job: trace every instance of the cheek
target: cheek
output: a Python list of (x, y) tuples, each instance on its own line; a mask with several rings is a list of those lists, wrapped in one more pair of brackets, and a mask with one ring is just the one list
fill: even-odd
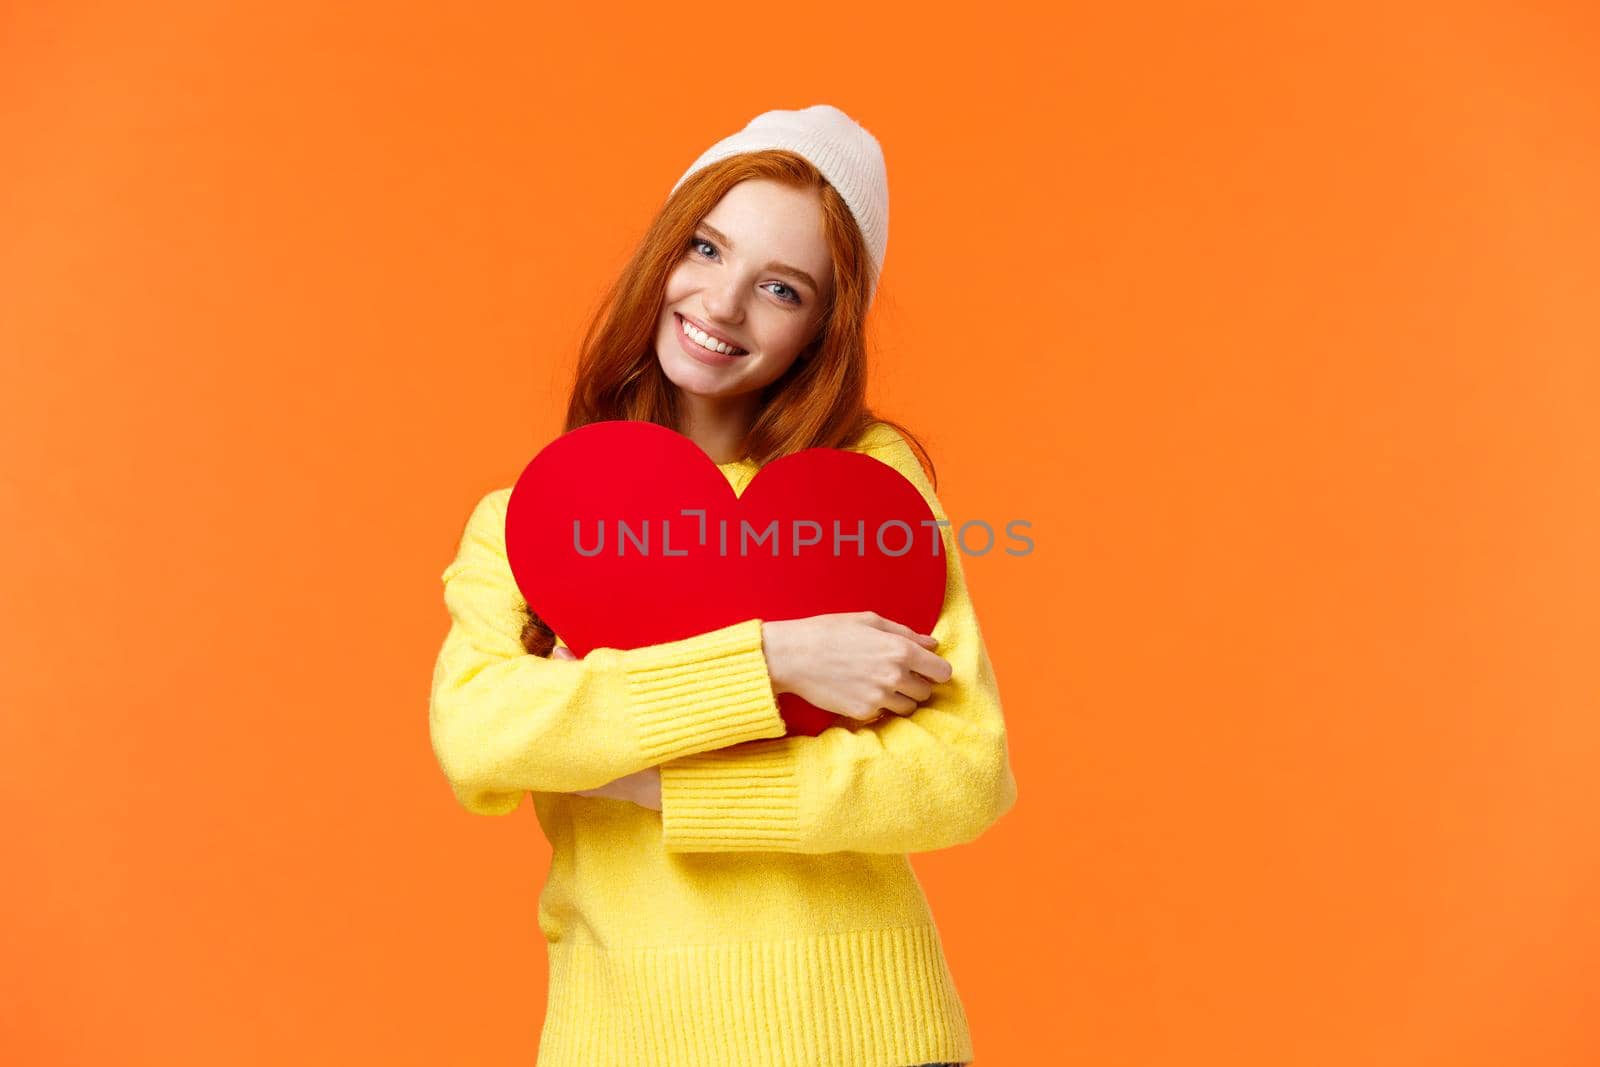
[(673, 269), (667, 276), (665, 287), (665, 299), (670, 302), (680, 299), (693, 288), (693, 282), (692, 273), (689, 269), (688, 264), (684, 263)]
[(763, 338), (764, 346), (770, 351), (788, 354), (796, 353), (806, 346), (814, 335), (814, 329), (807, 320), (792, 314), (786, 314), (779, 316), (774, 316), (774, 320), (763, 324), (763, 332), (759, 335)]

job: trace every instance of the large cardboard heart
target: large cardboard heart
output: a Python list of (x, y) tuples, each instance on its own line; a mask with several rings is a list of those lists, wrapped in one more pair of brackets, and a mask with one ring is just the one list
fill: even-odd
[[(580, 658), (595, 647), (627, 649), (676, 640), (754, 617), (772, 621), (867, 609), (924, 633), (931, 632), (942, 610), (947, 566), (939, 528), (924, 496), (903, 474), (874, 457), (841, 449), (813, 448), (772, 460), (737, 494), (717, 466), (690, 438), (649, 421), (617, 420), (589, 424), (561, 435), (539, 452), (520, 475), (507, 504), (506, 548), (513, 575), (528, 604)], [(851, 723), (786, 692), (778, 704), (790, 734), (818, 734), (829, 725)]]

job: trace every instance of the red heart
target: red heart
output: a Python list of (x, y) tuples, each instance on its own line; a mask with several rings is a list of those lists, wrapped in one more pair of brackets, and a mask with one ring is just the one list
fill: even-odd
[[(676, 640), (752, 618), (774, 621), (835, 612), (870, 610), (922, 633), (931, 632), (942, 610), (946, 579), (944, 548), (931, 509), (918, 488), (892, 466), (863, 453), (831, 448), (808, 449), (772, 460), (738, 496), (716, 464), (688, 437), (649, 421), (617, 420), (589, 424), (563, 434), (539, 452), (520, 475), (507, 505), (506, 546), (512, 573), (526, 601), (579, 657), (596, 647), (627, 649)], [(789, 734), (818, 734), (837, 717), (787, 692), (778, 701)], [(842, 536), (835, 555), (835, 521)], [(703, 520), (683, 509), (704, 509)], [(842, 539), (860, 532), (860, 542)]]

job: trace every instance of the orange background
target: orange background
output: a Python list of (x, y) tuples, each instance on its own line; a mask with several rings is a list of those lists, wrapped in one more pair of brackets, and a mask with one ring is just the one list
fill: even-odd
[(961, 15), (840, 5), (638, 8), (294, 3), (12, 4), (0, 18), (0, 494), (6, 555), (0, 795), (5, 807), (0, 1059), (18, 1064), (532, 1063), (546, 972), (534, 911), (549, 856), (529, 806), (497, 821), (457, 809), (427, 743), (429, 672), (448, 623), (438, 583), (471, 506), (557, 433), (579, 329), (673, 183), (701, 150), (763, 109), (834, 102), (880, 137), (892, 177), (891, 237), (875, 319), (874, 403), (930, 444), (951, 518), (1031, 521), (1035, 552), (964, 560), (1005, 698), (1020, 803), (978, 843), (917, 857), (984, 1065), (1578, 1065), (1600, 1060), (1594, 996), (1600, 953), (1600, 566), (1600, 270), (1600, 25), (1593, 4), (1074, 5), (1050, 20), (985, 4)]

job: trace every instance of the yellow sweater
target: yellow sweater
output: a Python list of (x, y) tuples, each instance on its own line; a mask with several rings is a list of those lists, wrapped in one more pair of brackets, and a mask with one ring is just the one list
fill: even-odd
[[(971, 1036), (933, 917), (906, 854), (970, 843), (1014, 805), (1016, 796), (998, 687), (968, 593), (953, 531), (942, 526), (948, 582), (934, 651), (951, 662), (954, 674), (909, 716), (891, 713), (862, 726), (786, 738), (763, 653), (760, 618), (680, 640), (631, 650), (597, 648), (576, 662), (527, 655), (519, 641), (523, 600), (508, 565), (503, 532), (510, 487), (491, 491), (476, 505), (442, 581), (451, 623), (433, 674), (429, 726), (435, 755), (461, 807), (484, 816), (510, 814), (528, 791), (553, 855), (537, 916), (547, 947), (550, 984), (537, 1067), (893, 1067), (974, 1059)], [(879, 422), (852, 447), (892, 465), (920, 488), (938, 520), (948, 518), (908, 444), (893, 428)], [(662, 811), (615, 799), (571, 795), (659, 764)], [(759, 468), (748, 459), (719, 466), (739, 494)]]

